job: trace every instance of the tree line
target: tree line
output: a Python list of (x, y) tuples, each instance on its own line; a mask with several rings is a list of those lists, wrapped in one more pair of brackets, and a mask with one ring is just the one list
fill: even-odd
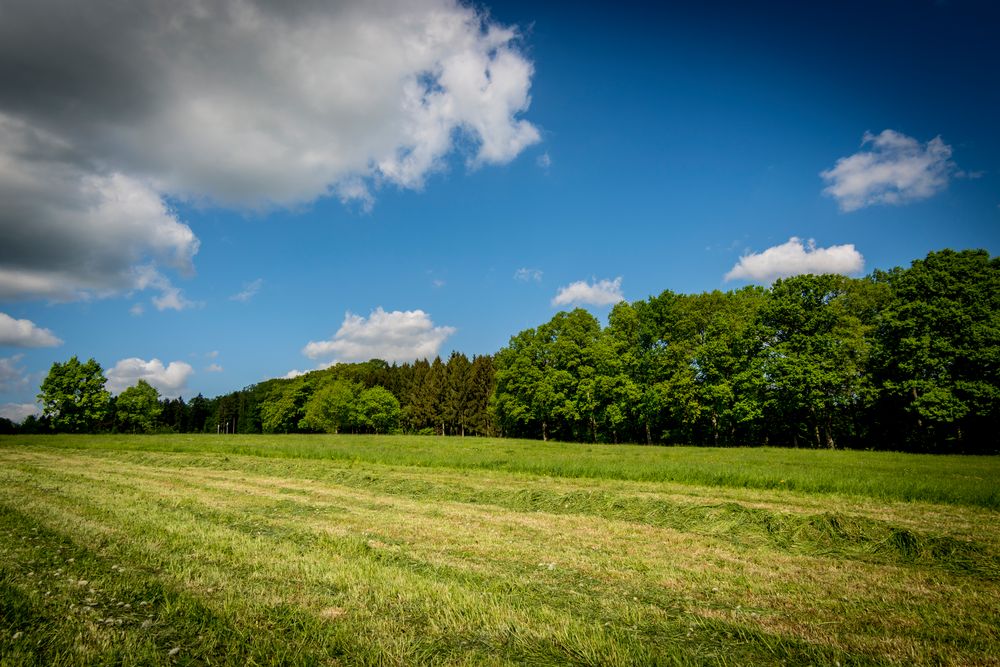
[[(327, 432), (331, 433), (396, 432), (659, 444), (809, 446), (987, 453), (997, 451), (1000, 428), (1000, 260), (983, 250), (943, 250), (903, 267), (855, 278), (833, 275), (801, 275), (776, 281), (770, 288), (756, 287), (685, 295), (667, 291), (644, 300), (616, 304), (605, 327), (585, 309), (557, 313), (550, 321), (517, 334), (498, 353), (470, 358), (455, 351), (447, 358), (392, 365), (380, 360), (335, 366), (295, 378), (270, 380), (216, 398), (162, 399), (143, 381), (116, 397), (103, 396), (103, 377), (95, 361), (54, 364), (39, 396), (45, 407), (44, 417), (20, 425), (21, 430), (91, 431), (95, 430), (254, 433)], [(58, 382), (72, 365), (73, 379)]]

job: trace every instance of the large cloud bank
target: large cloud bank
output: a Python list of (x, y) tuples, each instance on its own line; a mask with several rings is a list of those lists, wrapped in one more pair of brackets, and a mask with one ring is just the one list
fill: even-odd
[[(373, 190), (385, 183), (416, 189), (461, 145), (471, 166), (506, 163), (539, 138), (539, 130), (518, 115), (528, 108), (533, 65), (519, 52), (517, 33), (452, 0), (350, 0), (342, 2), (273, 3), (262, 0), (148, 0), (71, 3), (42, 0), (6, 2), (0, 29), (0, 222), (0, 298), (76, 299), (144, 288), (161, 290), (167, 309), (181, 303), (163, 270), (190, 274), (199, 241), (164, 201), (166, 196), (240, 207), (302, 204), (329, 194), (370, 204)], [(152, 267), (162, 278), (139, 285), (138, 276)]]

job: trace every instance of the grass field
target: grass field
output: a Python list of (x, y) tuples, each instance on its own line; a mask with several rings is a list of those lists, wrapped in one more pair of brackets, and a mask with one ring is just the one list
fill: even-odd
[(904, 664), (1000, 665), (1000, 458), (764, 449), (657, 448), (448, 438), (336, 436), (0, 437), (0, 664), (399, 664), (725, 664)]

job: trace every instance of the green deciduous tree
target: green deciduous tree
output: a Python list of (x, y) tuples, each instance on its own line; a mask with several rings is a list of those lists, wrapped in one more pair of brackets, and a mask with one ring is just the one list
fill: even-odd
[[(1000, 432), (1000, 260), (984, 250), (953, 251), (945, 249), (913, 262), (909, 269), (898, 269), (876, 276), (891, 288), (891, 301), (885, 310), (878, 333), (875, 370), (883, 387), (883, 399), (879, 406), (885, 431), (890, 437), (901, 432), (915, 448), (941, 449), (945, 442), (948, 450), (989, 451)], [(892, 414), (900, 415), (896, 421), (885, 417)]]
[(101, 365), (92, 358), (82, 364), (77, 357), (73, 357), (65, 363), (54, 363), (40, 388), (38, 399), (43, 404), (43, 415), (50, 420), (53, 429), (60, 431), (79, 432), (94, 432), (108, 416), (111, 397), (105, 386), (106, 380)]
[(339, 433), (355, 427), (359, 423), (358, 404), (358, 397), (361, 392), (361, 385), (338, 379), (323, 386), (315, 392), (305, 405), (305, 413), (300, 426), (308, 429), (330, 433)]
[(119, 429), (124, 432), (139, 433), (149, 433), (155, 430), (157, 419), (161, 412), (162, 408), (159, 402), (159, 391), (141, 378), (137, 384), (122, 391), (115, 401), (115, 421)]
[(391, 392), (380, 386), (375, 386), (361, 392), (357, 400), (357, 414), (361, 425), (372, 430), (376, 433), (389, 433), (398, 429), (401, 415), (400, 403)]
[(853, 421), (875, 397), (876, 389), (867, 370), (875, 322), (873, 318), (886, 291), (870, 280), (858, 280), (836, 275), (802, 275), (776, 282), (761, 312), (761, 320), (766, 332), (766, 346), (763, 352), (763, 371), (767, 388), (767, 402), (770, 413), (779, 420), (795, 442), (801, 437), (818, 447), (836, 447), (841, 436), (850, 436), (854, 429)]

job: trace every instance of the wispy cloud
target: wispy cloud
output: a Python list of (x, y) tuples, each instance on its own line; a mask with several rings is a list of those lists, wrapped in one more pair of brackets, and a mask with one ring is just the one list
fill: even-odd
[(551, 302), (553, 306), (557, 306), (573, 304), (604, 306), (614, 304), (625, 299), (621, 291), (622, 277), (618, 277), (613, 280), (604, 279), (590, 283), (583, 281), (578, 281), (559, 289), (556, 295)]
[(48, 329), (39, 327), (29, 319), (16, 319), (0, 311), (0, 345), (26, 348), (47, 347), (53, 347), (61, 345), (63, 341), (57, 337)]
[(939, 136), (924, 144), (913, 138), (887, 128), (877, 136), (866, 132), (862, 141), (863, 150), (838, 160), (833, 168), (819, 173), (828, 184), (823, 192), (837, 200), (841, 210), (848, 212), (876, 204), (903, 204), (931, 197), (946, 187), (950, 176), (957, 166), (951, 161), (952, 150)]
[[(135, 288), (141, 290), (150, 288), (159, 290), (161, 295), (153, 297), (151, 301), (158, 311), (169, 310), (179, 311), (203, 306), (203, 303), (189, 300), (184, 296), (181, 289), (174, 286), (171, 281), (152, 265), (139, 266), (133, 269)], [(133, 310), (133, 314), (142, 314), (141, 310), (137, 313)]]
[(211, 372), (216, 373), (225, 371), (224, 369), (220, 364), (216, 363), (210, 363), (205, 369), (206, 372)]
[(393, 362), (411, 361), (423, 358), (432, 358), (437, 355), (443, 342), (457, 330), (451, 326), (436, 326), (429, 315), (421, 310), (387, 312), (378, 306), (367, 318), (347, 312), (341, 326), (331, 340), (311, 341), (303, 349), (303, 354), (312, 359), (331, 357), (339, 361), (364, 361), (375, 358)]
[(805, 245), (798, 237), (792, 237), (786, 243), (769, 248), (759, 253), (750, 253), (742, 256), (738, 262), (725, 276), (726, 281), (741, 279), (753, 282), (768, 284), (778, 278), (810, 273), (817, 274), (833, 273), (847, 275), (859, 274), (864, 269), (864, 258), (853, 244), (836, 245), (825, 248), (816, 247), (814, 240), (809, 239)]
[(245, 283), (241, 291), (231, 296), (230, 300), (242, 302), (246, 302), (253, 298), (260, 290), (264, 282), (262, 278), (258, 278), (250, 282)]
[(514, 279), (523, 282), (541, 282), (543, 276), (543, 272), (541, 269), (524, 267), (516, 270), (514, 274)]

